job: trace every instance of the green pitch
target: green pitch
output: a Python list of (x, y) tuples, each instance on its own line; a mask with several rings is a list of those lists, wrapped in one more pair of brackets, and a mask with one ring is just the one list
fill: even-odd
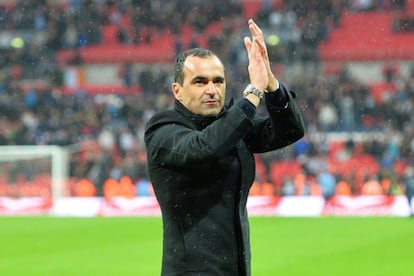
[[(250, 218), (251, 226), (252, 258), (252, 276), (290, 275), (294, 276), (355, 275), (397, 275), (402, 276), (414, 275), (414, 219), (404, 218), (371, 217), (363, 218), (334, 218), (330, 217), (314, 218), (283, 218), (277, 217), (257, 218)], [(72, 276), (113, 275), (117, 276), (138, 275), (148, 276), (160, 274), (162, 225), (160, 218), (64, 218), (42, 217), (0, 217), (0, 276), (36, 275), (43, 276), (68, 275)]]

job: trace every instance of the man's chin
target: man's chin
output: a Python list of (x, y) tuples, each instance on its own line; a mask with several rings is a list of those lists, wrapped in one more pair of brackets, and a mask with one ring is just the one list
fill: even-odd
[(204, 106), (200, 113), (204, 116), (215, 116), (219, 114), (223, 107), (218, 104), (208, 104)]
[(216, 108), (210, 108), (212, 109), (207, 109), (203, 110), (201, 115), (206, 116), (215, 116), (219, 114), (221, 110), (222, 109)]

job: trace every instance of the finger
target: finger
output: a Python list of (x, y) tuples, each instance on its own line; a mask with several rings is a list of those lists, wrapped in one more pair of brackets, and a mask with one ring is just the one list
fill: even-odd
[(259, 39), (258, 39), (255, 37), (254, 36), (252, 43), (251, 41), (252, 47), (251, 45), (252, 53), (258, 58), (262, 58), (262, 52), (260, 48), (261, 48), (259, 43)]
[(249, 37), (245, 37), (244, 39), (244, 43), (247, 51), (248, 53), (252, 50), (251, 49), (252, 42)]
[(251, 31), (253, 35), (263, 38), (263, 33), (259, 26), (253, 21), (255, 20), (250, 19), (248, 22), (250, 31)]
[(267, 48), (265, 42), (263, 38), (262, 33), (257, 34), (257, 28), (256, 28), (253, 26), (249, 25), (250, 28), (252, 28), (251, 33), (252, 31), (253, 39), (256, 39), (259, 46), (259, 50), (265, 55), (267, 55)]
[(267, 54), (267, 48), (265, 43), (264, 40), (260, 39), (257, 40), (261, 50), (262, 50), (264, 54)]

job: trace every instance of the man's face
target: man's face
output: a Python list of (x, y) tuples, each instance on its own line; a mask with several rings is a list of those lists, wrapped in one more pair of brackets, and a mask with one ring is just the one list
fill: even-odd
[(173, 83), (172, 88), (175, 98), (180, 101), (183, 105), (193, 113), (199, 115), (217, 115), (222, 109), (224, 105), (225, 97), (226, 82), (225, 81), (224, 68), (220, 60), (215, 56), (211, 56), (204, 58), (190, 56), (185, 59), (183, 71), (184, 75), (183, 86), (178, 83)]

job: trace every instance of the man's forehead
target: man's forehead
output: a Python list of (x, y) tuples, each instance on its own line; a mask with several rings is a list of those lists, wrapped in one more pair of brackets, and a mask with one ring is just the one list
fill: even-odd
[(201, 73), (206, 74), (210, 72), (212, 73), (217, 74), (217, 72), (224, 72), (224, 68), (223, 65), (220, 60), (217, 56), (200, 57), (194, 56), (190, 56), (188, 57), (187, 57), (184, 63), (184, 70), (190, 73), (197, 74)]

